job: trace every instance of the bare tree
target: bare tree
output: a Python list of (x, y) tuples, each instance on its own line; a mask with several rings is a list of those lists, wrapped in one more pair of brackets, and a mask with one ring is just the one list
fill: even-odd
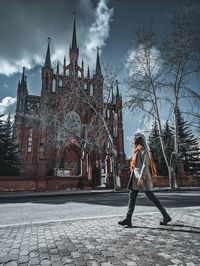
[[(169, 80), (168, 88), (170, 89), (172, 97), (168, 97), (168, 101), (173, 104), (172, 105), (174, 117), (175, 134), (175, 138), (174, 157), (177, 158), (178, 154), (178, 141), (177, 118), (177, 111), (179, 106), (184, 106), (183, 110), (191, 114), (190, 115), (197, 118), (195, 110), (193, 107), (195, 102), (199, 102), (199, 93), (195, 89), (191, 88), (191, 81), (195, 73), (199, 73), (200, 69), (200, 46), (199, 48), (200, 35), (199, 28), (200, 18), (199, 6), (188, 4), (183, 6), (182, 10), (174, 14), (172, 21), (173, 27), (172, 32), (170, 37), (166, 43), (164, 51), (164, 63), (167, 67), (168, 71), (167, 75)], [(190, 103), (186, 108), (187, 102)]]
[[(95, 87), (95, 93), (92, 87), (92, 94), (84, 87), (84, 79), (72, 75), (70, 83), (66, 90), (64, 82), (60, 89), (62, 93), (56, 95), (55, 108), (60, 111), (53, 113), (53, 110), (48, 110), (48, 112), (42, 111), (40, 114), (40, 126), (48, 129), (48, 138), (46, 141), (46, 149), (50, 150), (54, 147), (56, 147), (57, 159), (62, 154), (65, 147), (66, 141), (69, 137), (76, 139), (81, 147), (83, 155), (84, 156), (86, 149), (95, 150), (101, 155), (104, 156), (109, 155), (112, 160), (112, 164), (114, 184), (115, 189), (117, 185), (116, 181), (117, 169), (117, 156), (118, 156), (113, 135), (114, 128), (113, 127), (114, 114), (110, 113), (108, 118), (108, 113), (109, 105), (112, 100), (113, 94), (113, 87), (116, 86), (118, 74), (119, 70), (110, 66), (105, 66), (104, 71), (105, 74), (99, 82), (104, 86)], [(66, 125), (64, 123), (66, 111), (76, 112), (84, 114), (83, 117), (87, 117), (88, 120), (78, 125), (73, 123), (73, 121)], [(93, 84), (89, 85), (93, 87)]]
[[(175, 172), (176, 160), (178, 156), (178, 139), (177, 116), (177, 109), (183, 102), (186, 106), (186, 99), (198, 100), (198, 93), (188, 86), (190, 80), (187, 78), (200, 71), (199, 49), (197, 49), (197, 42), (198, 34), (191, 29), (197, 21), (197, 17), (191, 15), (192, 6), (189, 6), (182, 11), (181, 15), (175, 14), (173, 18), (173, 30), (167, 41), (161, 40), (157, 41), (152, 30), (145, 28), (136, 32), (135, 38), (136, 44), (136, 49), (130, 53), (128, 65), (130, 69), (130, 73), (128, 81), (129, 88), (128, 99), (125, 105), (134, 111), (142, 111), (143, 117), (152, 117), (157, 121), (161, 144), (162, 149), (168, 170), (170, 187), (173, 188), (177, 186)], [(174, 134), (174, 149), (169, 160), (166, 155), (166, 148), (163, 140), (161, 118), (161, 107), (165, 104), (165, 110), (172, 111), (174, 115), (173, 119), (175, 127)], [(195, 111), (191, 114), (195, 117)], [(190, 106), (188, 101), (187, 105)]]
[(170, 182), (172, 185), (171, 178), (171, 163), (167, 156), (166, 149), (164, 141), (162, 134), (162, 129), (160, 109), (160, 103), (165, 97), (163, 94), (163, 89), (167, 83), (166, 76), (166, 70), (163, 64), (163, 56), (162, 51), (159, 46), (151, 29), (147, 29), (143, 28), (143, 29), (136, 32), (135, 38), (137, 47), (134, 51), (130, 53), (128, 63), (130, 70), (128, 82), (128, 99), (125, 105), (134, 112), (142, 113), (143, 118), (154, 118), (158, 126), (159, 136), (163, 154), (165, 159), (169, 174)]

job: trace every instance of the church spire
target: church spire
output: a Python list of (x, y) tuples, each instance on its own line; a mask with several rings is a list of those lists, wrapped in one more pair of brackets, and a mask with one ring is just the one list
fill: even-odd
[(113, 105), (114, 101), (114, 97), (113, 86), (111, 86), (111, 95), (112, 93), (111, 98), (111, 102)]
[(23, 67), (22, 77), (21, 78), (21, 83), (19, 80), (18, 87), (18, 92), (22, 92), (21, 93), (26, 95), (27, 93), (28, 95), (27, 84), (27, 76), (25, 74), (25, 67)]
[(72, 41), (69, 52), (71, 53), (69, 53), (70, 55), (70, 63), (72, 67), (72, 69), (75, 69), (75, 65), (77, 64), (78, 60), (79, 52), (79, 48), (77, 46), (76, 30), (76, 22), (74, 18), (73, 32), (72, 37)]
[(116, 86), (117, 90), (116, 97), (119, 98), (120, 97), (119, 93), (118, 80), (116, 80)]
[(87, 74), (87, 78), (90, 79), (90, 71), (89, 66), (88, 64)]
[(23, 71), (21, 81), (21, 86), (25, 85), (26, 80), (25, 75), (25, 67), (23, 67)]
[(97, 47), (97, 53), (96, 66), (96, 75), (102, 75), (100, 62), (99, 51), (99, 47)]
[(45, 61), (44, 68), (47, 68), (51, 69), (51, 65), (50, 50), (50, 43), (51, 39), (49, 36), (48, 41), (48, 45), (46, 55)]
[(76, 30), (76, 23), (74, 18), (73, 34), (72, 37), (72, 47), (71, 45), (72, 50), (76, 50), (78, 48), (77, 45)]
[(59, 75), (59, 61), (57, 61), (57, 75)]

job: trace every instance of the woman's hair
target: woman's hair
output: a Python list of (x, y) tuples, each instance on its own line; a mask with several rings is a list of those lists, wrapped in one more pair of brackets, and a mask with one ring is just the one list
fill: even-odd
[(143, 146), (143, 147), (147, 147), (146, 146), (145, 140), (141, 137), (139, 137), (134, 140), (134, 144), (137, 145), (139, 144)]
[(136, 135), (135, 136), (134, 142), (135, 146), (140, 145), (146, 150), (149, 157), (150, 158), (151, 156), (149, 147), (145, 140), (145, 136), (142, 134), (139, 133)]

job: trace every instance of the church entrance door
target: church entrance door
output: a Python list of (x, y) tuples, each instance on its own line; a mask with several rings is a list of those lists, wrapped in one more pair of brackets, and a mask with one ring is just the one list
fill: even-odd
[(81, 152), (80, 148), (76, 145), (73, 145), (71, 144), (65, 148), (63, 155), (63, 159), (65, 172), (67, 172), (69, 176), (76, 176), (80, 175), (81, 171)]

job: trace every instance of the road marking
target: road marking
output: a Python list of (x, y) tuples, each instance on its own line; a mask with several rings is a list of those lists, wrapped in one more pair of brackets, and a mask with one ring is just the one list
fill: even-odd
[[(52, 223), (61, 222), (65, 222), (83, 220), (96, 219), (100, 219), (116, 217), (123, 217), (126, 215), (122, 214), (124, 215), (116, 214), (111, 215), (95, 216), (82, 217), (66, 219), (51, 220), (45, 221), (32, 222), (24, 223), (18, 223), (14, 224), (0, 225), (0, 228), (9, 227), (19, 226), (28, 225), (36, 225)], [(170, 213), (170, 210), (187, 209), (195, 209), (193, 210), (199, 209), (200, 211), (200, 206), (196, 206), (194, 207), (183, 207), (179, 208), (175, 207), (173, 208), (167, 208), (167, 209)], [(148, 215), (160, 213), (159, 211), (149, 211), (151, 212), (134, 213), (134, 216)]]
[[(5, 225), (0, 225), (0, 228), (5, 227), (15, 226), (28, 225), (37, 225), (47, 223), (65, 222), (72, 221), (84, 220), (93, 219), (101, 219), (106, 218), (119, 217), (123, 217), (126, 215), (120, 215), (114, 214), (116, 215), (112, 215), (96, 216), (80, 217), (76, 218), (64, 219), (52, 220), (35, 222), (21, 223)], [(148, 215), (156, 213), (160, 213), (157, 211), (155, 212), (151, 212), (137, 213), (133, 214), (136, 215), (144, 215), (144, 214)]]

